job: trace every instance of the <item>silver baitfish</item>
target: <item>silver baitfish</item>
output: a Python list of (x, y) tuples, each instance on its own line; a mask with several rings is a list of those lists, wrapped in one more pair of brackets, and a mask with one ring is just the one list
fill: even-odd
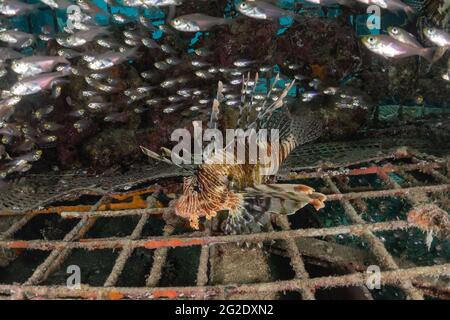
[(403, 29), (399, 27), (388, 27), (387, 31), (390, 36), (395, 39), (410, 46), (418, 48), (423, 48), (423, 47), (412, 34)]
[(387, 35), (373, 35), (369, 36), (362, 37), (362, 43), (371, 51), (386, 58), (400, 58), (412, 56), (421, 56), (427, 60), (431, 62), (432, 61), (435, 50), (434, 48), (419, 48), (410, 46), (395, 39)]
[(26, 57), (19, 60), (15, 60), (11, 65), (13, 71), (24, 76), (31, 76), (46, 72), (52, 72), (56, 66), (60, 64), (70, 64), (70, 62), (63, 57), (59, 56), (32, 56), (30, 57)]
[(176, 30), (184, 32), (192, 32), (207, 31), (216, 26), (221, 25), (225, 25), (230, 23), (233, 21), (230, 19), (220, 18), (218, 17), (214, 17), (199, 13), (191, 14), (181, 16), (174, 19), (169, 22)]
[(52, 86), (62, 78), (67, 76), (71, 74), (70, 68), (67, 68), (62, 71), (50, 73), (43, 74), (36, 76), (28, 77), (18, 81), (11, 88), (10, 92), (15, 95), (21, 96), (34, 94), (39, 92), (43, 90), (48, 90), (52, 88)]
[(292, 12), (278, 7), (270, 3), (260, 0), (253, 0), (251, 1), (244, 1), (238, 5), (237, 10), (244, 15), (255, 19), (270, 20), (277, 20), (282, 17), (288, 16), (298, 21), (301, 19), (300, 16)]

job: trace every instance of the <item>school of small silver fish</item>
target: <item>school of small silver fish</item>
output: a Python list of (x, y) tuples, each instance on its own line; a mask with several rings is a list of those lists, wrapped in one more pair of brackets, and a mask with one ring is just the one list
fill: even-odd
[[(237, 17), (215, 17), (199, 12), (176, 16), (176, 8), (187, 3), (197, 0), (104, 0), (110, 7), (117, 4), (140, 9), (161, 9), (168, 12), (166, 23), (157, 26), (140, 11), (138, 18), (133, 19), (123, 14), (104, 11), (88, 0), (41, 0), (36, 4), (29, 4), (19, 0), (1, 0), (0, 5), (0, 77), (2, 81), (0, 103), (0, 180), (13, 174), (28, 172), (43, 156), (46, 148), (50, 148), (58, 142), (57, 132), (63, 128), (63, 124), (53, 121), (51, 116), (62, 102), (68, 107), (66, 118), (79, 133), (85, 131), (97, 121), (120, 124), (128, 121), (131, 115), (152, 112), (209, 115), (218, 81), (223, 82), (224, 105), (231, 108), (238, 106), (241, 102), (241, 87), (248, 72), (257, 72), (261, 75), (274, 76), (273, 67), (269, 62), (256, 61), (243, 57), (235, 60), (231, 68), (212, 64), (209, 59), (211, 52), (199, 46), (189, 55), (181, 54), (180, 48), (174, 48), (166, 41), (166, 37), (178, 37), (197, 32), (214, 32), (215, 28), (229, 27), (236, 19), (277, 20), (282, 17), (291, 17), (294, 23), (302, 23), (302, 15), (283, 8), (275, 0), (258, 0), (238, 1), (235, 5)], [(450, 47), (450, 36), (448, 32), (430, 26), (420, 30), (429, 42), (429, 47), (424, 47), (414, 35), (398, 27), (390, 27), (387, 34), (366, 36), (360, 40), (373, 53), (388, 58), (401, 58), (411, 56), (420, 56), (431, 62), (436, 62)], [(50, 9), (71, 12), (71, 22), (54, 34), (46, 26), (39, 35), (13, 28), (11, 19)], [(347, 7), (361, 6), (362, 10), (369, 5), (378, 5), (384, 10), (414, 16), (414, 10), (399, 0), (307, 0), (312, 4), (328, 6), (337, 4)], [(319, 96), (338, 94), (339, 88), (320, 86), (320, 79), (306, 79), (300, 74), (295, 77), (298, 82), (306, 81), (311, 89), (300, 93), (301, 102), (311, 102)], [(130, 71), (126, 65), (135, 60), (147, 62), (148, 69), (140, 72), (139, 81), (129, 81), (123, 75)], [(100, 12), (108, 17), (110, 25), (106, 26), (97, 23), (93, 17)], [(156, 41), (152, 36), (152, 31), (161, 30), (164, 36)], [(340, 103), (359, 104), (358, 99), (352, 98)], [(448, 70), (440, 80), (449, 81), (450, 65)], [(253, 100), (264, 99), (264, 94), (254, 94)], [(274, 88), (274, 100), (283, 88)], [(297, 66), (292, 63), (288, 68), (294, 71)], [(74, 4), (78, 10), (70, 11)]]

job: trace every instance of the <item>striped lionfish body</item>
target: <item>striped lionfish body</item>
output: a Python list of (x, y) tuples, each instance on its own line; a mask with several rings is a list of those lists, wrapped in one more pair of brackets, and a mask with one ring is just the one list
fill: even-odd
[[(183, 193), (175, 202), (175, 211), (177, 215), (189, 220), (191, 228), (199, 229), (199, 218), (204, 217), (210, 219), (222, 211), (228, 211), (228, 216), (225, 226), (225, 233), (248, 233), (257, 232), (268, 223), (268, 214), (272, 213), (287, 214), (292, 214), (308, 204), (313, 205), (317, 211), (324, 207), (325, 195), (316, 192), (310, 187), (303, 185), (279, 184), (268, 184), (270, 176), (261, 174), (270, 164), (259, 162), (250, 164), (249, 161), (229, 164), (223, 160), (229, 155), (236, 156), (237, 151), (233, 149), (222, 148), (211, 153), (209, 161), (199, 166), (193, 175), (185, 178), (183, 186)], [(253, 98), (258, 80), (258, 74), (253, 81), (244, 78), (237, 127), (244, 130), (253, 129), (271, 129), (275, 128), (279, 130), (279, 141), (269, 141), (265, 144), (258, 141), (258, 147), (263, 149), (272, 161), (271, 166), (278, 168), (295, 147), (315, 139), (320, 135), (321, 129), (320, 122), (309, 115), (298, 121), (291, 118), (283, 100), (295, 83), (290, 83), (280, 95), (273, 97), (275, 84), (279, 79), (278, 75), (263, 101), (255, 102)], [(215, 129), (218, 125), (221, 103), (223, 99), (221, 82), (219, 85), (217, 97), (214, 101), (209, 126)], [(246, 159), (249, 159), (249, 150), (253, 147), (248, 139), (244, 139)], [(279, 144), (276, 155), (271, 147), (275, 143)], [(154, 157), (155, 153), (143, 148), (144, 153)]]

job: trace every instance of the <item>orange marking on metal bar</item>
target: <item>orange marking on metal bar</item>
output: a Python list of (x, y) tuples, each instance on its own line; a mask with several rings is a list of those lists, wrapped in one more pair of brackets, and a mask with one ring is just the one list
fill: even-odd
[(349, 171), (348, 175), (361, 175), (376, 174), (381, 176), (385, 175), (384, 176), (388, 173), (395, 171), (394, 167), (390, 165), (386, 165), (382, 167), (376, 167), (378, 166), (364, 168), (354, 169)]
[(166, 240), (155, 240), (149, 241), (144, 244), (144, 247), (148, 249), (154, 249), (162, 247), (174, 247), (187, 246), (202, 245), (206, 242), (200, 239), (185, 240), (175, 239), (168, 239)]
[(107, 296), (109, 300), (120, 300), (124, 298), (124, 294), (120, 293), (122, 292), (116, 291), (110, 291)]
[[(143, 209), (147, 208), (146, 202), (139, 196), (135, 195), (130, 202), (125, 202), (105, 204), (101, 205), (98, 209), (99, 211), (112, 210), (112, 211), (116, 210), (139, 209)], [(78, 205), (74, 206), (66, 206), (50, 207), (45, 209), (39, 210), (33, 210), (28, 213), (32, 214), (48, 214), (55, 213), (60, 214), (63, 212), (87, 212), (91, 210), (92, 206), (88, 205)], [(128, 196), (123, 199), (127, 199), (130, 197)]]
[(133, 191), (128, 192), (124, 193), (120, 193), (114, 194), (111, 196), (113, 199), (121, 201), (125, 200), (130, 197), (138, 196), (149, 193), (152, 193), (156, 191), (156, 188), (154, 187), (150, 187), (152, 188), (149, 188)]
[(155, 290), (152, 295), (153, 295), (154, 298), (169, 298), (173, 299), (178, 297), (178, 292), (174, 290)]
[(25, 241), (17, 241), (13, 242), (9, 244), (9, 248), (14, 249), (20, 249), (27, 248), (28, 246), (27, 242)]
[(369, 167), (367, 168), (363, 168), (350, 170), (349, 174), (347, 175), (362, 175), (375, 174), (379, 171), (379, 167)]

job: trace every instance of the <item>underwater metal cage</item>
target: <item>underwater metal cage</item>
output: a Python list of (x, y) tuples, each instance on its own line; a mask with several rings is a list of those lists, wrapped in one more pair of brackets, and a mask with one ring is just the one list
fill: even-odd
[[(450, 275), (449, 250), (450, 224), (447, 213), (449, 209), (450, 160), (399, 148), (381, 152), (377, 146), (364, 144), (374, 150), (371, 160), (358, 161), (358, 155), (370, 156), (369, 149), (341, 143), (315, 145), (301, 154), (293, 155), (278, 177), (279, 181), (305, 182), (328, 195), (327, 205), (323, 211), (311, 214), (306, 207), (293, 216), (272, 216), (273, 230), (259, 234), (225, 235), (218, 232), (216, 218), (199, 232), (173, 225), (168, 208), (149, 208), (145, 198), (156, 190), (155, 183), (180, 174), (151, 166), (145, 171), (112, 179), (93, 177), (60, 176), (56, 178), (28, 177), (27, 186), (34, 180), (39, 188), (23, 188), (20, 183), (1, 199), (3, 207), (0, 214), (0, 246), (1, 250), (0, 297), (6, 299), (68, 298), (85, 299), (215, 299), (242, 298), (265, 299), (270, 298), (321, 299), (329, 296), (366, 299), (393, 298), (399, 299), (450, 298)], [(76, 264), (82, 268), (82, 285), (76, 289), (66, 286), (67, 267)], [(367, 268), (374, 265), (380, 268), (381, 289), (368, 290), (366, 285), (373, 275)], [(314, 166), (299, 159), (319, 159), (318, 154), (324, 154), (329, 162)], [(62, 184), (66, 189), (59, 194), (52, 194), (43, 202), (45, 190), (57, 190)], [(17, 206), (19, 198), (28, 199), (23, 207)], [(104, 226), (121, 220), (117, 225), (106, 230)], [(303, 218), (308, 217), (317, 223), (305, 222)]]

